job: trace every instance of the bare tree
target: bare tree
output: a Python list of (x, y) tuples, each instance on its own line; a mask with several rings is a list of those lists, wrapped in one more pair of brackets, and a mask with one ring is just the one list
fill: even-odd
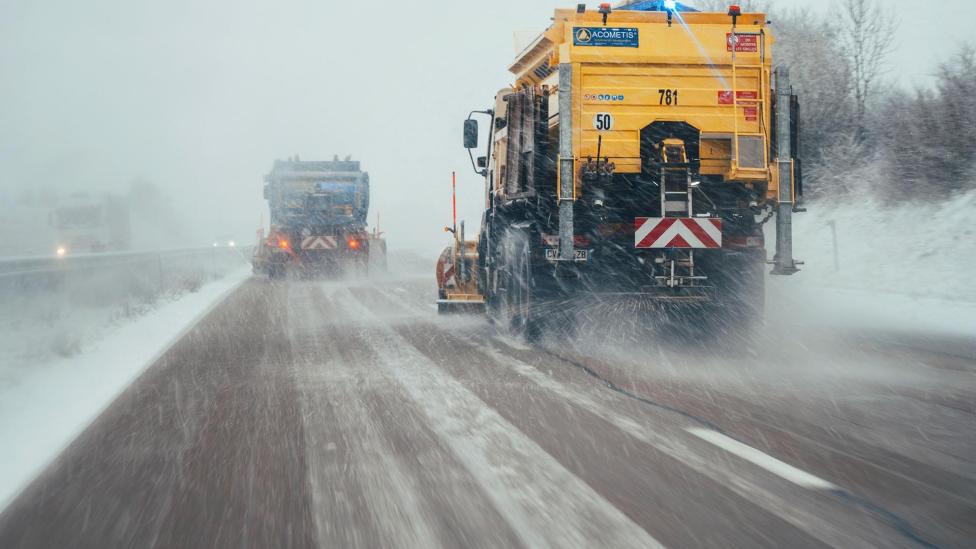
[(941, 132), (940, 141), (945, 149), (943, 153), (947, 168), (945, 176), (951, 179), (949, 185), (958, 190), (962, 186), (972, 188), (974, 184), (976, 155), (976, 49), (968, 45), (963, 45), (951, 59), (941, 65), (938, 74), (937, 92), (940, 98), (938, 122)]
[(876, 84), (886, 71), (887, 60), (891, 53), (896, 33), (897, 23), (891, 10), (887, 9), (877, 0), (842, 0), (843, 28), (843, 44), (849, 58), (852, 72), (855, 104), (855, 122), (859, 138), (863, 138), (866, 125), (865, 121), (869, 103), (873, 98)]
[(976, 50), (964, 45), (950, 60), (942, 64), (936, 76), (935, 89), (921, 88), (913, 94), (905, 92), (889, 94), (881, 109), (878, 126), (873, 133), (877, 138), (886, 167), (888, 195), (895, 199), (920, 196), (935, 200), (950, 198), (951, 194), (976, 188), (976, 83)]
[[(840, 31), (832, 22), (806, 9), (793, 9), (776, 11), (772, 17), (774, 32), (777, 38), (774, 54), (774, 63), (791, 67), (792, 86), (801, 99), (801, 156), (809, 167), (811, 178), (826, 152), (836, 143), (849, 142), (848, 136), (855, 135), (852, 71), (841, 44)], [(831, 154), (834, 160), (838, 159), (837, 154)]]

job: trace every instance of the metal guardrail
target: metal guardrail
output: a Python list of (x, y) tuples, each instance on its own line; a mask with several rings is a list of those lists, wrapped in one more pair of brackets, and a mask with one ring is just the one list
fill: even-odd
[(211, 247), (148, 252), (120, 252), (69, 256), (0, 258), (0, 299), (5, 309), (12, 305), (27, 304), (38, 295), (59, 299), (66, 305), (114, 305), (131, 300), (151, 302), (163, 294), (193, 291), (209, 280), (215, 279), (246, 264), (250, 258), (252, 248)]
[(208, 282), (220, 278), (247, 265), (253, 248), (219, 247), (148, 252), (126, 252), (53, 257), (0, 258), (0, 385), (4, 382), (4, 366), (24, 367), (41, 362), (53, 356), (68, 357), (73, 356), (115, 324), (144, 315), (159, 305), (194, 292)]

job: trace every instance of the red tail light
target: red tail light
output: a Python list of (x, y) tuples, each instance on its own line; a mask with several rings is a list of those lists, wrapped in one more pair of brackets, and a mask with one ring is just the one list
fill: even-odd
[(747, 248), (762, 248), (765, 244), (763, 236), (728, 236), (723, 238), (723, 242), (726, 247)]

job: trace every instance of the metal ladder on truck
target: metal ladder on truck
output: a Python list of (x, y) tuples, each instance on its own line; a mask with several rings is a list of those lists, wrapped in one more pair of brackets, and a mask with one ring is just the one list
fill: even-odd
[[(695, 184), (692, 179), (691, 165), (688, 158), (685, 143), (680, 139), (670, 138), (664, 140), (661, 145), (660, 184), (661, 214), (663, 218), (694, 218), (694, 198)], [(657, 258), (663, 272), (654, 277), (658, 283), (673, 289), (693, 286), (707, 278), (696, 275), (694, 249), (667, 249), (665, 256)]]
[[(737, 64), (737, 55), (740, 36), (753, 36), (737, 32), (734, 23), (731, 33), (731, 100), (729, 104), (731, 112), (733, 130), (731, 142), (731, 159), (728, 180), (766, 180), (769, 174), (769, 147), (765, 142), (767, 89), (768, 81), (765, 65), (766, 46), (764, 33), (755, 34), (760, 57), (759, 64)], [(740, 109), (754, 109), (754, 115), (759, 126), (759, 133), (741, 131), (739, 121)], [(748, 158), (753, 161), (751, 165), (743, 166), (741, 151), (744, 138), (756, 146), (761, 158)], [(758, 90), (739, 91), (740, 70), (747, 73), (746, 78), (755, 76), (758, 80)]]

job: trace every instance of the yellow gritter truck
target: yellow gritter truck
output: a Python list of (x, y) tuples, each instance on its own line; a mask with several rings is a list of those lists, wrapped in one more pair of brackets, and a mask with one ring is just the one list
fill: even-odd
[[(618, 7), (556, 9), (552, 25), (520, 53), (510, 68), (515, 84), (498, 92), (491, 109), (472, 112), (464, 124), (464, 146), (486, 151), (471, 162), (486, 181), (486, 204), (473, 262), (466, 279), (453, 282), (469, 302), (474, 284), (489, 311), (516, 331), (534, 337), (555, 323), (569, 323), (565, 314), (587, 299), (597, 304), (625, 300), (633, 310), (675, 311), (696, 317), (702, 329), (747, 329), (762, 317), (766, 250), (762, 223), (776, 218), (776, 249), (772, 273), (787, 275), (798, 271), (792, 253), (791, 220), (802, 185), (797, 149), (799, 103), (790, 88), (788, 68), (773, 66), (774, 40), (764, 13), (745, 13), (733, 4), (728, 11), (703, 13), (670, 1), (644, 1)], [(441, 285), (440, 309), (449, 311), (455, 289)], [(488, 137), (479, 140), (479, 126)]]

